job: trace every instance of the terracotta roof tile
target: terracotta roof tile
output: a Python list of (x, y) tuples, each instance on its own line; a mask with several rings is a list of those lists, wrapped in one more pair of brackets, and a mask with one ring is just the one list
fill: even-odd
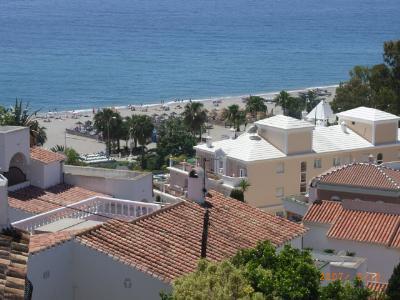
[(85, 199), (102, 194), (85, 189), (80, 187), (63, 184), (59, 184), (57, 185), (45, 190), (32, 186), (8, 193), (9, 203), (10, 207), (32, 213), (37, 214), (52, 210), (63, 206), (78, 202)]
[(58, 161), (64, 161), (66, 157), (62, 154), (53, 152), (40, 147), (32, 147), (30, 150), (30, 155), (31, 159), (37, 160), (42, 162), (46, 164)]
[(303, 221), (321, 223), (325, 223), (332, 224), (336, 219), (341, 212), (342, 208), (341, 202), (335, 201), (321, 201), (319, 202), (315, 202), (309, 209), (303, 219)]
[(329, 238), (349, 240), (360, 242), (364, 242), (381, 244), (389, 247), (400, 248), (400, 215), (391, 214), (379, 212), (373, 212), (344, 209), (341, 202), (335, 201), (328, 201), (324, 200), (312, 204), (304, 217), (303, 221), (310, 222), (332, 224), (327, 234)]
[(328, 237), (337, 239), (354, 240), (352, 241), (375, 243), (382, 244), (389, 247), (393, 237), (399, 228), (400, 220), (400, 215), (393, 215), (385, 213), (372, 212), (349, 210), (343, 210), (342, 212), (328, 232)]
[(400, 171), (391, 169), (380, 165), (365, 163), (354, 163), (330, 170), (316, 178), (317, 181), (324, 183), (338, 185), (355, 186), (359, 187), (380, 189), (399, 190), (400, 188)]
[(82, 230), (72, 230), (70, 231), (65, 231), (35, 234), (30, 237), (29, 254), (35, 254), (41, 251), (45, 250), (63, 243), (72, 239), (78, 233), (82, 232)]
[(374, 282), (367, 282), (367, 283), (366, 287), (374, 292), (385, 292), (385, 291), (387, 287), (388, 283)]
[(1, 233), (0, 234), (0, 299), (9, 300), (23, 300), (25, 295), (25, 280), (27, 272), (28, 249), (29, 245), (29, 234), (21, 230), (12, 228)]
[[(115, 259), (139, 269), (167, 282), (194, 270), (201, 253), (201, 243), (205, 208), (193, 202), (186, 201), (167, 207), (149, 215), (140, 218), (130, 223), (115, 220), (109, 221), (98, 227), (76, 236), (79, 242), (96, 250), (104, 253)], [(211, 192), (211, 196), (206, 199), (210, 205), (210, 222), (208, 234), (207, 253), (207, 259), (218, 261), (234, 255), (239, 249), (253, 247), (260, 241), (269, 240), (276, 246), (281, 245), (298, 236), (302, 235), (307, 229), (303, 226), (269, 214), (233, 199), (224, 197), (221, 193)]]

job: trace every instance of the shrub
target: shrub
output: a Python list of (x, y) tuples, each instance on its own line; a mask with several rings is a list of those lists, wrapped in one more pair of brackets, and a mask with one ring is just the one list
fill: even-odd
[(244, 202), (244, 195), (242, 190), (237, 189), (233, 189), (230, 194), (230, 197), (240, 201), (243, 202)]

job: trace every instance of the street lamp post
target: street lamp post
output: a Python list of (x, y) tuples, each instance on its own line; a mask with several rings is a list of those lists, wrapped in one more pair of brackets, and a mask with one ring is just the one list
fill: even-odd
[(111, 120), (116, 119), (116, 118), (117, 117), (113, 116), (111, 117), (110, 117), (107, 124), (108, 134), (108, 142), (107, 140), (108, 144), (108, 155), (106, 156), (110, 157), (111, 150), (110, 137), (110, 124)]

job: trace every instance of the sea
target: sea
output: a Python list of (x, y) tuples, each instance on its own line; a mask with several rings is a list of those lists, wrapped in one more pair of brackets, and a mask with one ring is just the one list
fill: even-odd
[(0, 105), (11, 106), (18, 97), (33, 108), (45, 111), (64, 110), (170, 101), (176, 99), (195, 99), (266, 92), (336, 84), (349, 78), (349, 70), (355, 65), (370, 65), (382, 62), (383, 41), (400, 38), (400, 0), (0, 0)]

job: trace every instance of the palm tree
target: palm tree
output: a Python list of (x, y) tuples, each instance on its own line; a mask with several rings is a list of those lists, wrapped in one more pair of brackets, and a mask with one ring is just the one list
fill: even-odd
[(253, 118), (257, 117), (257, 113), (266, 113), (267, 111), (267, 107), (265, 104), (265, 99), (259, 96), (250, 96), (244, 100), (246, 100), (246, 112), (250, 113)]
[(141, 165), (142, 169), (144, 169), (146, 165), (145, 160), (145, 151), (146, 145), (151, 137), (154, 129), (154, 126), (152, 120), (149, 116), (143, 115), (141, 115), (137, 117), (137, 123), (134, 130), (133, 134), (141, 146)]
[(194, 136), (198, 133), (201, 141), (202, 132), (201, 130), (207, 119), (207, 111), (202, 107), (204, 107), (203, 103), (199, 102), (190, 102), (185, 105), (185, 109), (182, 114), (184, 119), (184, 123), (188, 126)]
[(65, 146), (63, 145), (56, 145), (52, 147), (51, 146), (50, 151), (54, 152), (58, 153), (56, 152), (60, 152), (64, 153), (65, 151)]
[(241, 190), (243, 193), (246, 192), (251, 185), (246, 179), (242, 179), (239, 183), (239, 186)]
[(275, 98), (275, 106), (281, 106), (283, 111), (283, 115), (287, 115), (288, 111), (288, 108), (291, 96), (285, 91), (281, 91)]
[(237, 130), (235, 131), (240, 131), (240, 125), (241, 125), (246, 123), (246, 116), (245, 111), (239, 109), (239, 106), (235, 104), (228, 106), (228, 108), (224, 110), (223, 114), (223, 118), (231, 124)]
[(109, 108), (105, 108), (95, 114), (94, 119), (94, 127), (102, 136), (106, 141), (106, 148), (108, 155), (111, 151), (111, 141), (118, 138), (118, 146), (119, 144), (119, 138), (118, 134), (120, 130), (119, 128), (122, 127), (122, 119), (119, 113), (115, 112)]
[(3, 120), (4, 125), (30, 127), (30, 147), (37, 145), (42, 145), (46, 142), (47, 136), (45, 130), (46, 128), (40, 125), (38, 121), (33, 119), (39, 110), (31, 112), (29, 112), (29, 102), (24, 107), (22, 100), (16, 99), (15, 105), (9, 110), (4, 111), (6, 117)]

